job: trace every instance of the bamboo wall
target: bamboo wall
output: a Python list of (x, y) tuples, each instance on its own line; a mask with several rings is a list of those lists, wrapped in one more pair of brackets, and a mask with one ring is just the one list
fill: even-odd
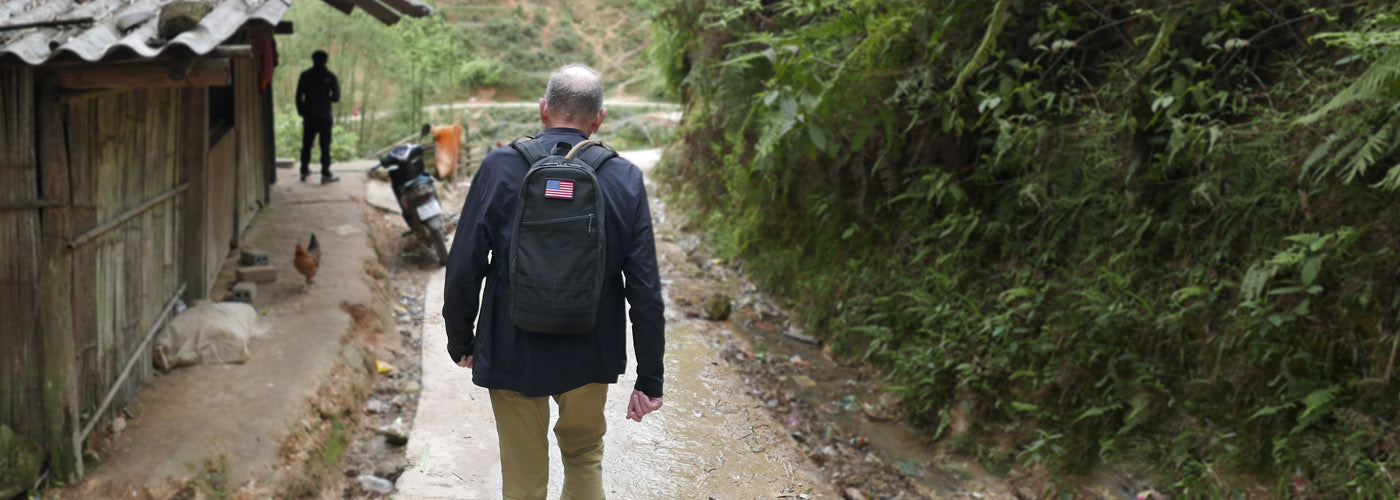
[[(258, 92), (254, 60), (235, 60), (235, 119), (232, 130), (210, 145), (206, 88), (142, 88), (83, 94), (52, 90), (55, 101), (37, 102), (43, 68), (0, 66), (0, 248), (0, 423), (39, 443), (52, 443), (44, 397), (45, 362), (67, 363), (77, 390), (74, 412), (82, 424), (110, 415), (133, 398), (152, 369), (149, 351), (138, 348), (185, 277), (202, 276), (212, 284), (236, 238), (266, 201), (271, 119), (266, 101), (271, 95)], [(61, 289), (40, 281), (45, 272), (72, 278), (58, 295), (71, 299), (71, 323), (52, 319), (70, 317), (69, 308), (47, 307), (37, 299), (41, 291)], [(69, 203), (43, 209), (66, 215), (67, 225), (43, 226), (41, 189), (56, 186)], [(104, 415), (93, 415), (132, 355), (140, 358)], [(44, 162), (39, 139), (54, 141), (60, 160)], [(52, 246), (62, 253), (44, 254), (44, 236), (49, 228), (59, 232)], [(40, 129), (43, 116), (63, 118), (63, 130)], [(45, 186), (40, 178), (44, 166), (56, 171), (59, 184)], [(73, 355), (49, 345), (61, 346), (71, 334)], [(63, 266), (46, 269), (46, 259), (53, 259)], [(66, 185), (61, 177), (66, 163)]]
[(0, 325), (0, 422), (9, 425), (18, 434), (41, 443), (44, 439), (44, 414), (42, 384), (43, 371), (34, 362), (43, 358), (36, 296), (39, 272), (40, 240), (40, 209), (30, 203), (39, 199), (35, 149), (33, 71), (26, 67), (0, 67), (0, 154), (5, 155), (0, 161), (0, 312), (4, 313)]
[(264, 116), (262, 98), (271, 96), (258, 91), (258, 58), (236, 59), (232, 64), (235, 114), (235, 129), (237, 137), (237, 177), (235, 198), (237, 205), (235, 216), (236, 234), (241, 234), (251, 222), (257, 211), (266, 201), (266, 158), (265, 151), (275, 145), (267, 144), (263, 130), (273, 124), (270, 116)]
[(206, 271), (207, 283), (213, 284), (220, 267), (228, 256), (231, 242), (234, 241), (238, 208), (236, 201), (236, 184), (238, 176), (237, 141), (238, 131), (235, 127), (211, 146), (208, 159), (206, 206), (206, 227), (205, 258), (210, 268)]
[[(134, 352), (178, 286), (179, 196), (159, 203), (73, 250), (73, 309), (79, 383), (79, 413), (95, 410), (131, 355), (149, 357), (148, 351)], [(81, 234), (123, 216), (131, 210), (178, 187), (181, 174), (179, 169), (180, 93), (178, 89), (135, 89), (90, 100), (74, 102), (68, 105), (68, 140), (74, 233)], [(117, 402), (129, 400), (152, 367), (148, 358), (138, 364), (117, 396)]]

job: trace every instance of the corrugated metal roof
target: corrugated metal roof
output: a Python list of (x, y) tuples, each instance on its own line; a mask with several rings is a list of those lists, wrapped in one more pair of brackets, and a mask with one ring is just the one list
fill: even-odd
[[(242, 27), (252, 21), (275, 25), (287, 11), (291, 0), (212, 0), (213, 9), (201, 19), (197, 27), (183, 32), (163, 43), (157, 37), (159, 10), (174, 0), (0, 0), (0, 61), (13, 56), (31, 65), (39, 65), (68, 53), (88, 62), (98, 61), (111, 54), (128, 50), (142, 57), (156, 57), (172, 47), (183, 47), (204, 56)], [(12, 26), (66, 20), (87, 20), (83, 22), (5, 30), (5, 26)]]

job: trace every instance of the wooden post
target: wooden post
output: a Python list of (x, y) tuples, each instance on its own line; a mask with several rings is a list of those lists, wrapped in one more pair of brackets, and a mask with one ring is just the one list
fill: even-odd
[(179, 168), (183, 180), (189, 185), (180, 200), (181, 236), (181, 278), (188, 283), (185, 293), (186, 303), (199, 299), (207, 299), (212, 285), (207, 278), (206, 242), (208, 229), (206, 225), (208, 189), (208, 88), (190, 88), (183, 90), (179, 113), (181, 126), (179, 141)]
[(50, 467), (58, 478), (71, 481), (83, 475), (81, 444), (77, 437), (77, 382), (76, 355), (71, 298), (72, 259), (66, 243), (71, 236), (69, 213), (71, 204), (69, 170), (64, 119), (64, 105), (60, 100), (56, 78), (51, 73), (43, 78), (37, 101), (40, 145), (38, 159), (43, 198), (57, 203), (41, 211), (42, 251), (38, 297), (41, 310), (40, 329), (43, 338), (44, 400)]
[[(261, 101), (262, 127), (262, 139), (264, 147), (263, 160), (265, 170), (262, 200), (264, 206), (271, 202), (270, 189), (277, 179), (276, 158), (276, 139), (275, 135), (276, 119), (274, 103), (274, 85), (270, 82), (258, 95)], [(262, 28), (250, 31), (250, 38), (256, 43), (266, 40), (270, 42), (274, 38), (275, 28)], [(255, 70), (258, 74), (258, 80), (261, 84), (261, 69), (267, 62), (263, 60), (263, 55), (259, 53), (254, 58), (254, 63)]]

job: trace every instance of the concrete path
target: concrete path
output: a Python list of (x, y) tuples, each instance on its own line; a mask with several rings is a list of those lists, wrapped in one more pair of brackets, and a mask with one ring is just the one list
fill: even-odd
[[(605, 414), (608, 420), (604, 464), (605, 490), (612, 499), (694, 498), (805, 498), (831, 498), (830, 492), (818, 472), (748, 390), (730, 366), (722, 360), (696, 320), (681, 313), (667, 291), (666, 406), (637, 423), (625, 419), (626, 402), (636, 377), (629, 340), (629, 369), (609, 391)], [(440, 270), (427, 286), (423, 343), (423, 391), (406, 452), (411, 466), (397, 481), (395, 498), (460, 499), (500, 498), (501, 492), (499, 448), (487, 390), (471, 384), (471, 371), (457, 366), (446, 355), (446, 338), (441, 314), (444, 279)], [(558, 498), (562, 481), (562, 468), (551, 432), (550, 498)], [(660, 156), (659, 150), (624, 152), (623, 156), (648, 169)], [(676, 272), (669, 259), (661, 258), (663, 284)], [(666, 221), (660, 201), (651, 200), (655, 220)], [(552, 418), (557, 418), (557, 410), (551, 403)]]

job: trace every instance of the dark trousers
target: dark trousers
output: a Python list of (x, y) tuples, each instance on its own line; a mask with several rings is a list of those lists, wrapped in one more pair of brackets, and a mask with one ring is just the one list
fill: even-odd
[(300, 171), (302, 175), (307, 175), (311, 172), (308, 167), (310, 160), (313, 139), (319, 136), (320, 157), (322, 168), (321, 172), (323, 176), (330, 176), (331, 157), (330, 152), (332, 125), (331, 119), (307, 119), (303, 120), (303, 136), (300, 160), (301, 167)]

